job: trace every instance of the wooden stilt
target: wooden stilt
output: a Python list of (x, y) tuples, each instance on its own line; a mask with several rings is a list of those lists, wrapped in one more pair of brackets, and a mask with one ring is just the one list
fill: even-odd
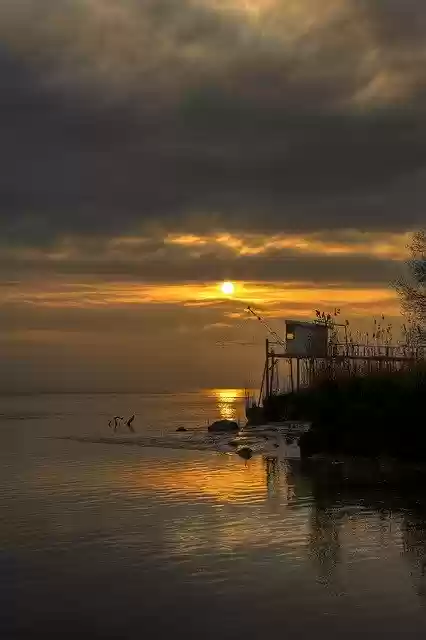
[(265, 372), (266, 372), (265, 387), (265, 395), (268, 399), (271, 393), (271, 385), (269, 361), (270, 357), (269, 350), (269, 341), (270, 340), (266, 339), (265, 347), (266, 351)]
[(294, 390), (294, 384), (293, 365), (293, 360), (291, 357), (289, 360), (290, 372), (290, 377), (291, 391), (293, 394)]

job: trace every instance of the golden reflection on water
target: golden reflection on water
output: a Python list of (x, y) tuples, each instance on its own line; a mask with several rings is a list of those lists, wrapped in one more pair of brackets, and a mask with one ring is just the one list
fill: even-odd
[(241, 389), (214, 389), (212, 392), (216, 399), (220, 419), (234, 420), (238, 420), (238, 410), (241, 400), (244, 396), (244, 391)]
[[(340, 495), (336, 503), (329, 494), (316, 495), (311, 479), (302, 475), (298, 467), (272, 456), (254, 458), (245, 462), (233, 456), (190, 452), (169, 452), (167, 461), (153, 449), (153, 457), (137, 456), (88, 467), (49, 466), (37, 471), (32, 486), (38, 485), (41, 494), (76, 496), (86, 496), (89, 486), (93, 496), (101, 495), (103, 505), (106, 493), (112, 495), (112, 502), (108, 502), (112, 515), (104, 527), (112, 526), (111, 535), (123, 536), (122, 523), (115, 531), (114, 526), (125, 518), (138, 523), (146, 514), (163, 524), (163, 540), (168, 558), (201, 558), (216, 553), (232, 553), (234, 559), (260, 550), (259, 563), (276, 562), (277, 572), (292, 563), (295, 568), (303, 565), (311, 571), (318, 584), (336, 594), (343, 594), (358, 588), (365, 578), (365, 562), (374, 562), (378, 569), (369, 574), (369, 590), (373, 597), (409, 597), (413, 582), (420, 596), (425, 596), (426, 537), (424, 521), (419, 522), (411, 516), (383, 512), (373, 507), (366, 510), (351, 498), (346, 506)], [(75, 520), (62, 510), (63, 500), (58, 500), (49, 514), (49, 530), (56, 527), (62, 532), (74, 532)], [(210, 567), (211, 574), (225, 575), (232, 565)], [(12, 538), (13, 531), (8, 524), (0, 535), (0, 540)], [(22, 535), (32, 535), (34, 523)], [(407, 560), (412, 577), (407, 574)]]
[[(148, 464), (138, 468), (133, 464), (116, 469), (112, 481), (116, 489), (137, 497), (154, 498), (158, 505), (176, 505), (184, 508), (180, 515), (174, 511), (173, 525), (168, 527), (167, 538), (172, 547), (168, 551), (177, 554), (216, 550), (222, 552), (245, 548), (267, 548), (271, 545), (289, 545), (296, 555), (303, 552), (309, 533), (309, 506), (298, 509), (294, 498), (298, 490), (292, 485), (294, 479), (289, 470), (278, 459), (257, 457), (247, 462), (238, 460), (233, 456), (224, 455), (220, 457), (208, 457), (169, 461), (166, 467), (161, 460), (150, 460)], [(196, 504), (210, 504), (208, 511), (199, 517), (193, 510)], [(271, 502), (272, 512), (270, 517), (265, 516), (265, 502)], [(280, 514), (283, 508), (288, 510), (284, 522)], [(191, 505), (191, 511), (186, 511), (187, 505)]]
[(263, 500), (272, 493), (293, 496), (295, 489), (288, 487), (288, 478), (284, 469), (280, 473), (277, 460), (255, 458), (247, 463), (236, 461), (234, 457), (225, 455), (220, 458), (211, 458), (183, 461), (169, 461), (166, 467), (161, 461), (149, 461), (149, 469), (145, 465), (139, 470), (132, 466), (121, 467), (116, 469), (113, 480), (116, 487), (132, 492), (154, 492), (171, 497), (182, 499), (209, 499), (222, 504), (235, 502), (252, 503), (258, 500)]

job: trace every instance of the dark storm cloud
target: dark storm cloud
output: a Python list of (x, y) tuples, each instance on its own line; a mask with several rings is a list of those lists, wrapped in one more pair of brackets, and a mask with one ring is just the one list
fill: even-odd
[(417, 45), (421, 51), (424, 46), (424, 40), (426, 25), (426, 13), (424, 4), (422, 0), (360, 0), (371, 17), (371, 23), (374, 28), (380, 43), (384, 44), (392, 50), (399, 46), (406, 47), (413, 54)]
[(279, 30), (274, 29), (273, 14), (265, 16), (264, 30), (255, 28), (237, 11), (217, 11), (210, 2), (126, 1), (119, 3), (83, 0), (79, 2), (27, 0), (19, 3), (6, 2), (1, 9), (3, 47), (0, 51), (0, 138), (0, 208), (3, 239), (40, 245), (64, 234), (117, 234), (155, 226), (166, 230), (221, 228), (275, 230), (340, 228), (405, 229), (417, 226), (424, 218), (423, 168), (426, 162), (426, 123), (423, 107), (425, 73), (420, 63), (424, 59), (425, 7), (412, 1), (320, 2), (301, 0), (314, 25), (306, 34), (286, 11), (286, 3), (271, 3)]
[(9, 253), (0, 257), (0, 265), (3, 281), (8, 280), (13, 285), (14, 280), (28, 279), (34, 273), (49, 279), (54, 275), (78, 280), (87, 277), (100, 282), (119, 281), (125, 282), (140, 281), (160, 284), (188, 282), (203, 282), (208, 283), (223, 279), (242, 281), (289, 283), (302, 282), (319, 285), (327, 283), (330, 287), (341, 284), (347, 287), (383, 285), (395, 280), (400, 275), (402, 268), (399, 262), (389, 257), (374, 256), (361, 252), (357, 255), (327, 255), (303, 253), (290, 249), (274, 249), (258, 255), (239, 255), (222, 247), (212, 245), (201, 252), (192, 252), (186, 247), (166, 247), (161, 241), (153, 242), (133, 250), (127, 258), (124, 252), (117, 256), (107, 252), (102, 255), (102, 245), (94, 242), (92, 250), (62, 259), (53, 259), (45, 255), (26, 256), (22, 254), (14, 255)]

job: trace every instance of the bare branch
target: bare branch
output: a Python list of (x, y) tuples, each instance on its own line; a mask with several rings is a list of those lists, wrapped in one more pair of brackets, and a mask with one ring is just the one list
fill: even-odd
[(421, 230), (415, 233), (409, 246), (411, 257), (407, 264), (408, 268), (408, 277), (399, 280), (396, 284), (395, 287), (401, 299), (403, 309), (423, 327), (426, 327), (426, 230)]

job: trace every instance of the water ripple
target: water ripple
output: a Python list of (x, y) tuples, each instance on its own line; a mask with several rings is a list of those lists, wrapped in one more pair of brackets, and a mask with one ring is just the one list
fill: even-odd
[[(11, 593), (14, 633), (2, 632), (2, 638), (29, 637), (16, 631), (21, 623), (44, 637), (88, 637), (135, 637), (154, 624), (158, 639), (182, 632), (186, 637), (257, 638), (278, 633), (290, 638), (324, 635), (328, 637), (376, 637), (404, 631), (404, 636), (426, 633), (426, 509), (421, 500), (421, 488), (412, 487), (397, 499), (384, 486), (370, 493), (365, 487), (337, 482), (316, 468), (305, 469), (297, 459), (286, 459), (286, 442), (272, 448), (262, 437), (251, 441), (256, 453), (248, 462), (236, 456), (227, 438), (212, 438), (195, 427), (185, 434), (172, 433), (169, 418), (182, 403), (154, 398), (145, 403), (158, 413), (146, 416), (147, 425), (163, 412), (161, 428), (150, 427), (142, 436), (105, 435), (104, 402), (79, 399), (75, 430), (66, 416), (74, 411), (72, 402), (62, 399), (64, 420), (17, 420), (2, 426), (0, 456), (0, 508), (5, 515), (0, 530), (1, 593), (4, 600)], [(179, 416), (181, 423), (200, 424), (200, 406)], [(32, 399), (28, 414), (49, 413), (41, 401)], [(100, 419), (94, 426), (81, 419), (82, 406)], [(60, 414), (59, 400), (54, 400), (50, 413)], [(108, 398), (111, 410), (118, 399)]]

